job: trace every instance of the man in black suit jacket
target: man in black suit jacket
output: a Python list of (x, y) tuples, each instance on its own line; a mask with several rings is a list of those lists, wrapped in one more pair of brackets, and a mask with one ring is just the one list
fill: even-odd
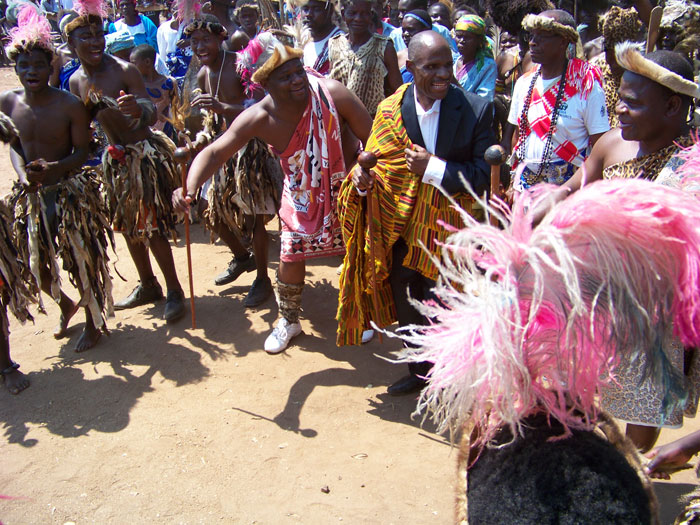
[[(380, 105), (366, 149), (375, 152), (379, 158), (375, 183), (369, 173), (358, 167), (341, 189), (340, 210), (348, 252), (342, 277), (339, 310), (339, 344), (356, 342), (347, 334), (358, 328), (349, 318), (355, 315), (361, 323), (370, 318), (382, 327), (397, 319), (400, 326), (426, 323), (427, 319), (409, 303), (408, 297), (421, 301), (430, 299), (438, 271), (421, 246), (425, 245), (432, 255), (439, 255), (439, 245), (448, 235), (438, 220), (457, 227), (464, 226), (441, 190), (453, 196), (466, 211), (476, 215), (466, 185), (480, 196), (489, 188), (489, 168), (484, 159), (485, 150), (495, 142), (492, 132), (493, 106), (488, 101), (451, 84), (452, 58), (449, 46), (442, 36), (432, 31), (425, 31), (413, 37), (409, 46), (407, 67), (414, 75), (414, 84), (400, 89)], [(378, 312), (373, 312), (366, 283), (359, 282), (368, 272), (367, 249), (354, 249), (365, 240), (364, 223), (358, 220), (359, 198), (371, 186), (379, 202), (375, 223), (381, 223), (381, 231), (375, 234), (380, 254), (375, 262), (379, 281), (371, 289), (383, 303)], [(410, 363), (408, 375), (389, 387), (389, 394), (402, 395), (421, 390), (425, 383), (423, 378), (430, 369), (430, 363)], [(357, 287), (365, 291), (361, 304), (349, 303)], [(357, 235), (358, 225), (364, 230)], [(359, 265), (365, 271), (355, 271)], [(383, 293), (385, 286), (390, 293)], [(400, 103), (400, 119), (397, 112)]]

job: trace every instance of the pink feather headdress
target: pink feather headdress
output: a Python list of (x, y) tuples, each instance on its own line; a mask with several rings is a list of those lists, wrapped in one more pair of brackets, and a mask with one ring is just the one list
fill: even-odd
[(108, 14), (108, 6), (104, 0), (75, 0), (73, 4), (73, 11), (78, 15), (65, 24), (64, 33), (68, 35), (77, 28), (101, 23), (103, 19), (107, 18)]
[(439, 301), (414, 304), (433, 324), (400, 328), (399, 336), (413, 347), (403, 349), (399, 361), (434, 363), (416, 411), (429, 410), (441, 433), (472, 422), (478, 431), (477, 446), (486, 446), (500, 428), (507, 426), (518, 436), (524, 417), (543, 410), (568, 428), (589, 428), (597, 414), (596, 399), (600, 387), (613, 381), (615, 368), (620, 364), (645, 367), (646, 377), (652, 376), (666, 391), (665, 407), (668, 411), (685, 401), (686, 394), (679, 376), (666, 357), (665, 344), (675, 334), (687, 347), (700, 344), (700, 206), (692, 194), (643, 180), (611, 180), (589, 184), (553, 208), (536, 228), (531, 228), (533, 211), (553, 188), (543, 185), (517, 197), (511, 211), (504, 206), (495, 209), (482, 200), (482, 206), (501, 220), (504, 230), (477, 221), (463, 213), (467, 227), (452, 234), (442, 249), (441, 275), (434, 291)]
[(53, 46), (51, 40), (51, 28), (47, 19), (39, 13), (36, 7), (32, 4), (25, 4), (20, 10), (17, 17), (17, 26), (10, 30), (10, 42), (6, 48), (6, 54), (11, 60), (15, 60), (19, 54), (36, 49), (41, 49), (52, 54), (54, 53)]
[(104, 19), (108, 17), (108, 10), (106, 2), (103, 0), (75, 0), (73, 4), (73, 9), (78, 15), (83, 17), (94, 16)]
[(187, 25), (191, 21), (198, 16), (201, 11), (201, 3), (197, 0), (174, 0), (176, 7), (177, 7), (175, 17), (181, 25)]
[(273, 70), (290, 60), (299, 58), (303, 56), (303, 51), (286, 45), (270, 31), (264, 31), (259, 34), (247, 44), (246, 48), (236, 53), (236, 65), (239, 76), (248, 94), (259, 87), (261, 83), (265, 81)]

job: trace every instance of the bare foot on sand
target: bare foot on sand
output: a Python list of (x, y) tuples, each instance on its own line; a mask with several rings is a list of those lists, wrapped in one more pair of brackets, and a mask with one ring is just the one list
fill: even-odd
[(90, 327), (86, 326), (77, 343), (75, 348), (75, 352), (79, 353), (88, 350), (94, 346), (99, 340), (101, 336), (101, 331), (93, 326)]
[(69, 307), (64, 311), (62, 310), (60, 317), (60, 321), (59, 325), (55, 330), (53, 334), (55, 339), (59, 339), (63, 338), (67, 336), (68, 328), (68, 324), (70, 320), (75, 314), (79, 308), (77, 304), (71, 303)]
[(3, 373), (4, 382), (7, 389), (12, 395), (16, 395), (26, 388), (30, 386), (30, 382), (27, 376), (25, 375), (17, 369), (15, 369), (12, 371), (7, 373)]

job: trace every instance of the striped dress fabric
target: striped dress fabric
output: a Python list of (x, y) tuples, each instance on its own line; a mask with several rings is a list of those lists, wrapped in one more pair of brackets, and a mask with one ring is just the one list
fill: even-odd
[[(430, 256), (439, 254), (439, 244), (445, 241), (450, 232), (442, 224), (458, 226), (462, 225), (459, 213), (435, 186), (421, 183), (422, 176), (408, 171), (404, 149), (413, 147), (403, 122), (401, 107), (404, 94), (410, 84), (404, 84), (392, 95), (383, 101), (378, 108), (366, 149), (377, 155), (378, 163), (374, 170), (375, 184), (368, 197), (360, 197), (348, 175), (341, 188), (339, 198), (339, 213), (346, 250), (344, 265), (340, 281), (337, 342), (338, 346), (360, 344), (362, 331), (370, 326), (368, 321), (372, 320), (380, 327), (387, 326), (397, 320), (388, 279), (392, 266), (391, 255), (393, 245), (401, 236), (409, 248), (403, 266), (416, 270), (429, 279), (436, 280), (439, 272)], [(375, 257), (373, 262), (370, 256), (369, 232), (366, 209), (369, 202), (373, 206)], [(465, 193), (453, 196), (462, 209), (471, 212), (472, 198)], [(379, 312), (373, 312), (371, 293), (377, 294)], [(376, 267), (377, 284), (372, 286), (372, 263)]]

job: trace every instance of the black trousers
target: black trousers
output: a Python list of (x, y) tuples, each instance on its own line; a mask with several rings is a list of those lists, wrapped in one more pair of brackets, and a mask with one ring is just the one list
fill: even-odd
[[(389, 278), (399, 326), (414, 324), (423, 325), (428, 324), (428, 319), (421, 315), (408, 301), (409, 294), (413, 300), (422, 301), (435, 298), (433, 291), (436, 282), (425, 277), (417, 271), (404, 267), (402, 263), (408, 252), (408, 247), (403, 239), (399, 238), (392, 248), (392, 268)], [(408, 363), (410, 374), (423, 377), (428, 373), (432, 366), (430, 362)]]

